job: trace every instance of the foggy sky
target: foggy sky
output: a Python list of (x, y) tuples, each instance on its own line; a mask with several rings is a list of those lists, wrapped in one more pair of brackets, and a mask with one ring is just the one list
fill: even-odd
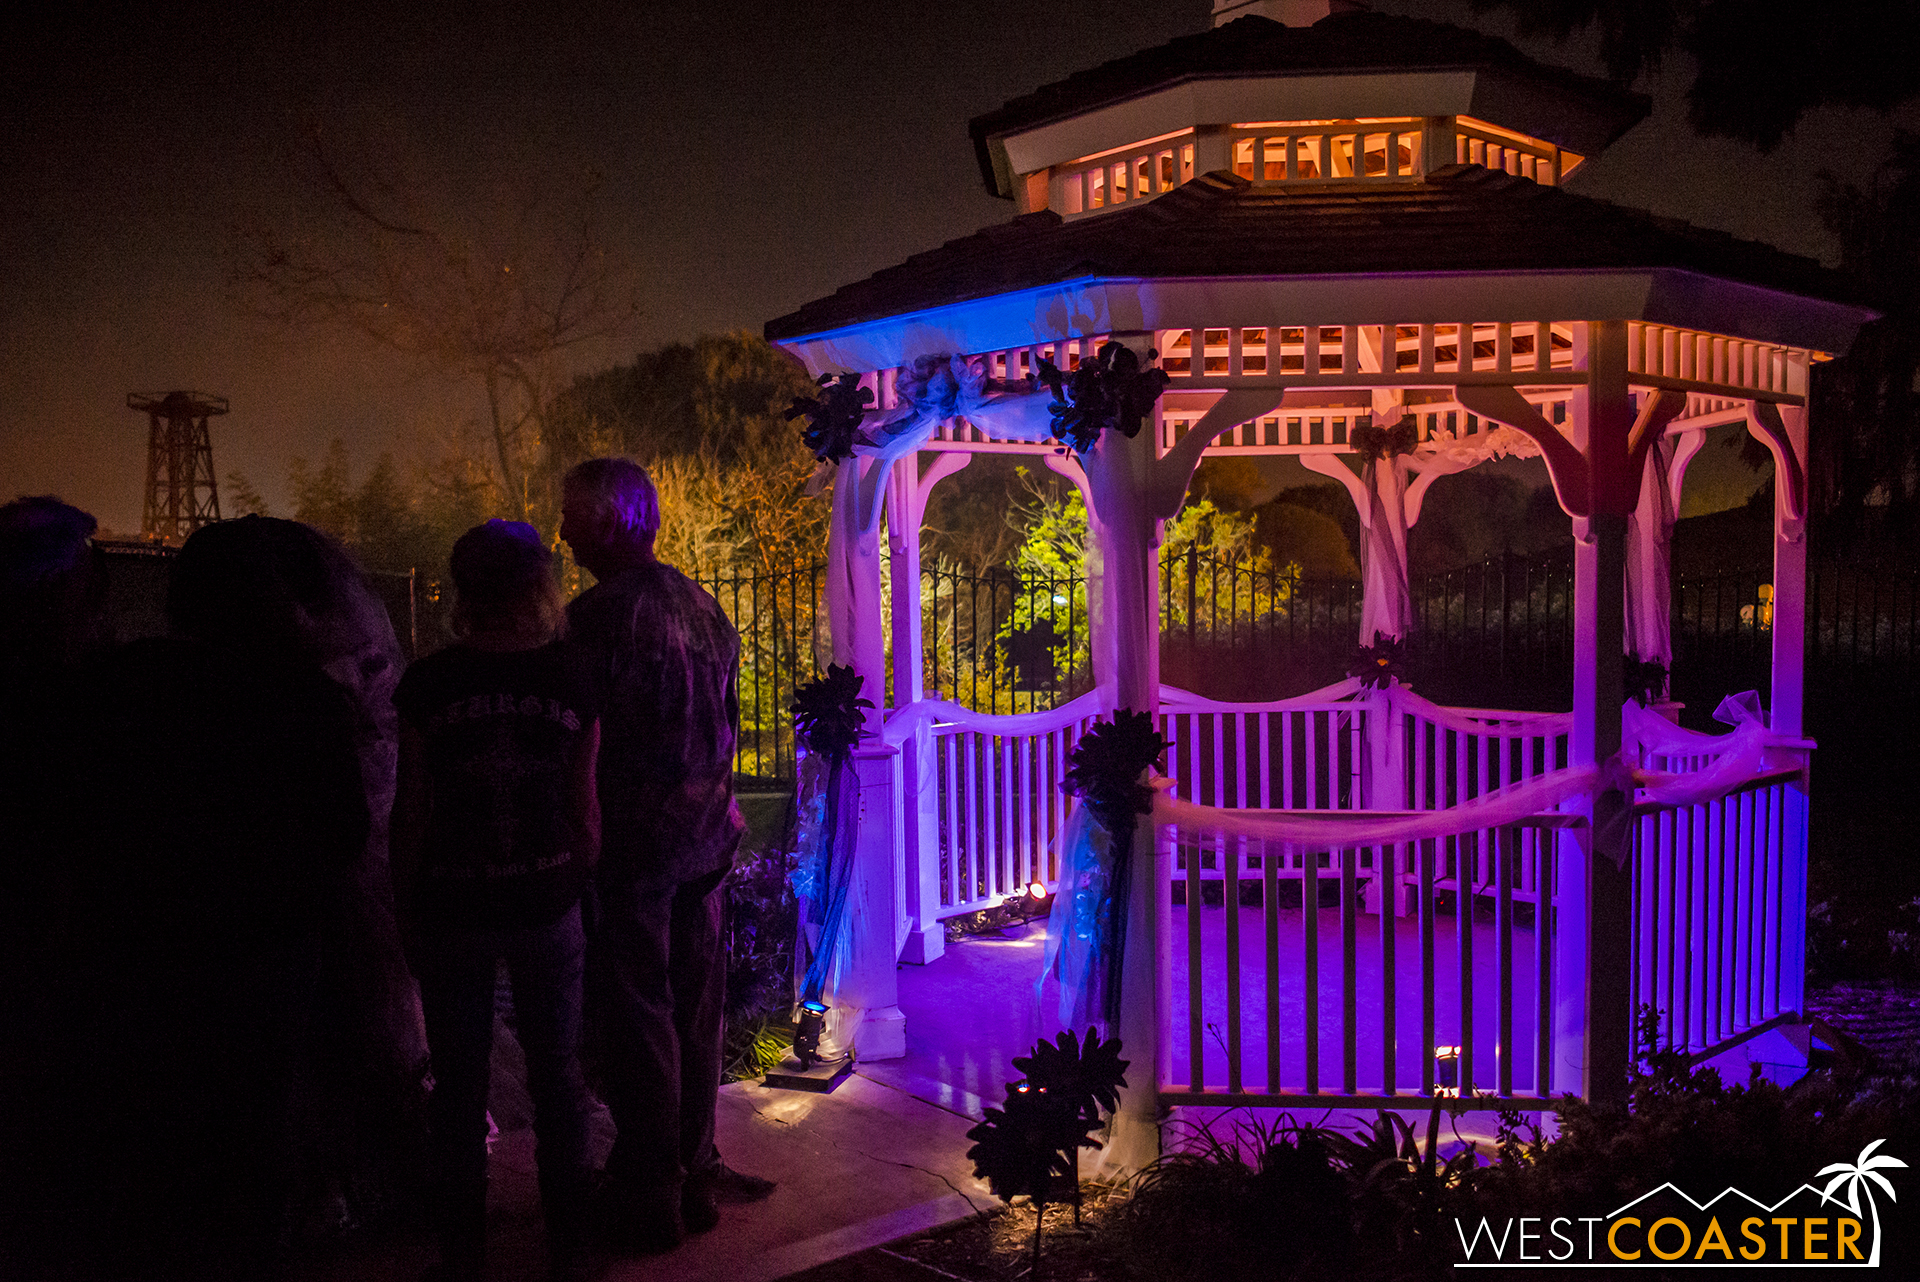
[[(289, 153), (308, 122), (353, 119), (402, 135), (441, 182), (485, 200), (488, 177), (528, 163), (602, 170), (614, 198), (610, 243), (642, 266), (645, 310), (629, 339), (579, 354), (576, 373), (603, 367), (661, 343), (726, 329), (746, 329), (921, 250), (1012, 216), (1012, 205), (985, 194), (965, 129), (969, 117), (1084, 67), (1206, 27), (1208, 0), (704, 3), (673, 1), (623, 5), (332, 5), (308, 16), (170, 5), (117, 14), (0, 18), (6, 84), (0, 142), (0, 496), (55, 492), (126, 533), (139, 527), (146, 419), (124, 408), (126, 392), (191, 388), (228, 395), (233, 412), (212, 427), (216, 472), (243, 471), (284, 514), (287, 464), (343, 437), (362, 470), (384, 449), (405, 455), (424, 424), (479, 417), (479, 394), (342, 335), (289, 335), (245, 314), (228, 294), (220, 251), (234, 223), (285, 208)], [(1569, 181), (1568, 189), (1685, 218), (1804, 253), (1831, 254), (1811, 209), (1820, 169), (1862, 178), (1881, 155), (1892, 124), (1868, 113), (1820, 113), (1773, 156), (1693, 137), (1685, 125), (1683, 58), (1654, 83), (1656, 115)], [(1597, 73), (1585, 48), (1519, 39), (1504, 19), (1441, 0), (1381, 0), (1375, 8), (1462, 23), (1505, 36), (1539, 59)]]

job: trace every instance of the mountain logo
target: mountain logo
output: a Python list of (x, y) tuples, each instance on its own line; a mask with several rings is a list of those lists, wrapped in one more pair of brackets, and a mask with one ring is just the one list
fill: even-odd
[(1883, 1172), (1908, 1168), (1904, 1161), (1876, 1152), (1885, 1141), (1875, 1140), (1853, 1162), (1827, 1165), (1814, 1176), (1826, 1184), (1805, 1183), (1771, 1204), (1731, 1187), (1702, 1203), (1668, 1182), (1602, 1216), (1519, 1217), (1496, 1222), (1482, 1216), (1477, 1222), (1454, 1220), (1461, 1253), (1454, 1268), (1493, 1269), (1542, 1266), (1613, 1268), (1643, 1264), (1653, 1266), (1822, 1265), (1828, 1267), (1878, 1268), (1882, 1260), (1879, 1196), (1895, 1202), (1895, 1188)]

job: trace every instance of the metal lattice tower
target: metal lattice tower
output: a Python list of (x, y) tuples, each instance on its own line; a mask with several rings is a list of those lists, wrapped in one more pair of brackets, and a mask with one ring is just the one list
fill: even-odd
[(221, 520), (215, 475), (213, 470), (208, 422), (211, 417), (229, 413), (226, 397), (189, 391), (175, 391), (164, 394), (128, 394), (127, 407), (147, 413), (151, 421), (142, 534), (177, 545), (203, 525)]

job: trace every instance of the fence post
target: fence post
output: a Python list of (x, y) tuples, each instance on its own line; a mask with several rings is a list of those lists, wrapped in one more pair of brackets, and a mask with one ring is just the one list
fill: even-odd
[(903, 825), (904, 893), (903, 938), (899, 954), (900, 961), (912, 964), (927, 964), (944, 955), (945, 927), (938, 917), (940, 898), (935, 744), (931, 725), (922, 720), (900, 746), (899, 771)]
[(896, 926), (902, 902), (901, 795), (897, 785), (899, 748), (873, 743), (854, 750), (853, 759), (859, 786), (860, 815), (855, 844), (851, 906), (858, 906), (849, 941), (850, 954), (833, 997), (862, 1008), (864, 1015), (853, 1037), (859, 1060), (900, 1058), (906, 1054), (905, 1017), (898, 1005)]

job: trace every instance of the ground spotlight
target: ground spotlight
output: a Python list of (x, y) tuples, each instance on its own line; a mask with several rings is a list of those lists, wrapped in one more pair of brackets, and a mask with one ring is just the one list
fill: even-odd
[(794, 1054), (804, 1071), (820, 1060), (819, 1043), (824, 1031), (825, 1017), (829, 1008), (823, 1003), (816, 1000), (809, 1000), (801, 1003), (793, 1047)]

